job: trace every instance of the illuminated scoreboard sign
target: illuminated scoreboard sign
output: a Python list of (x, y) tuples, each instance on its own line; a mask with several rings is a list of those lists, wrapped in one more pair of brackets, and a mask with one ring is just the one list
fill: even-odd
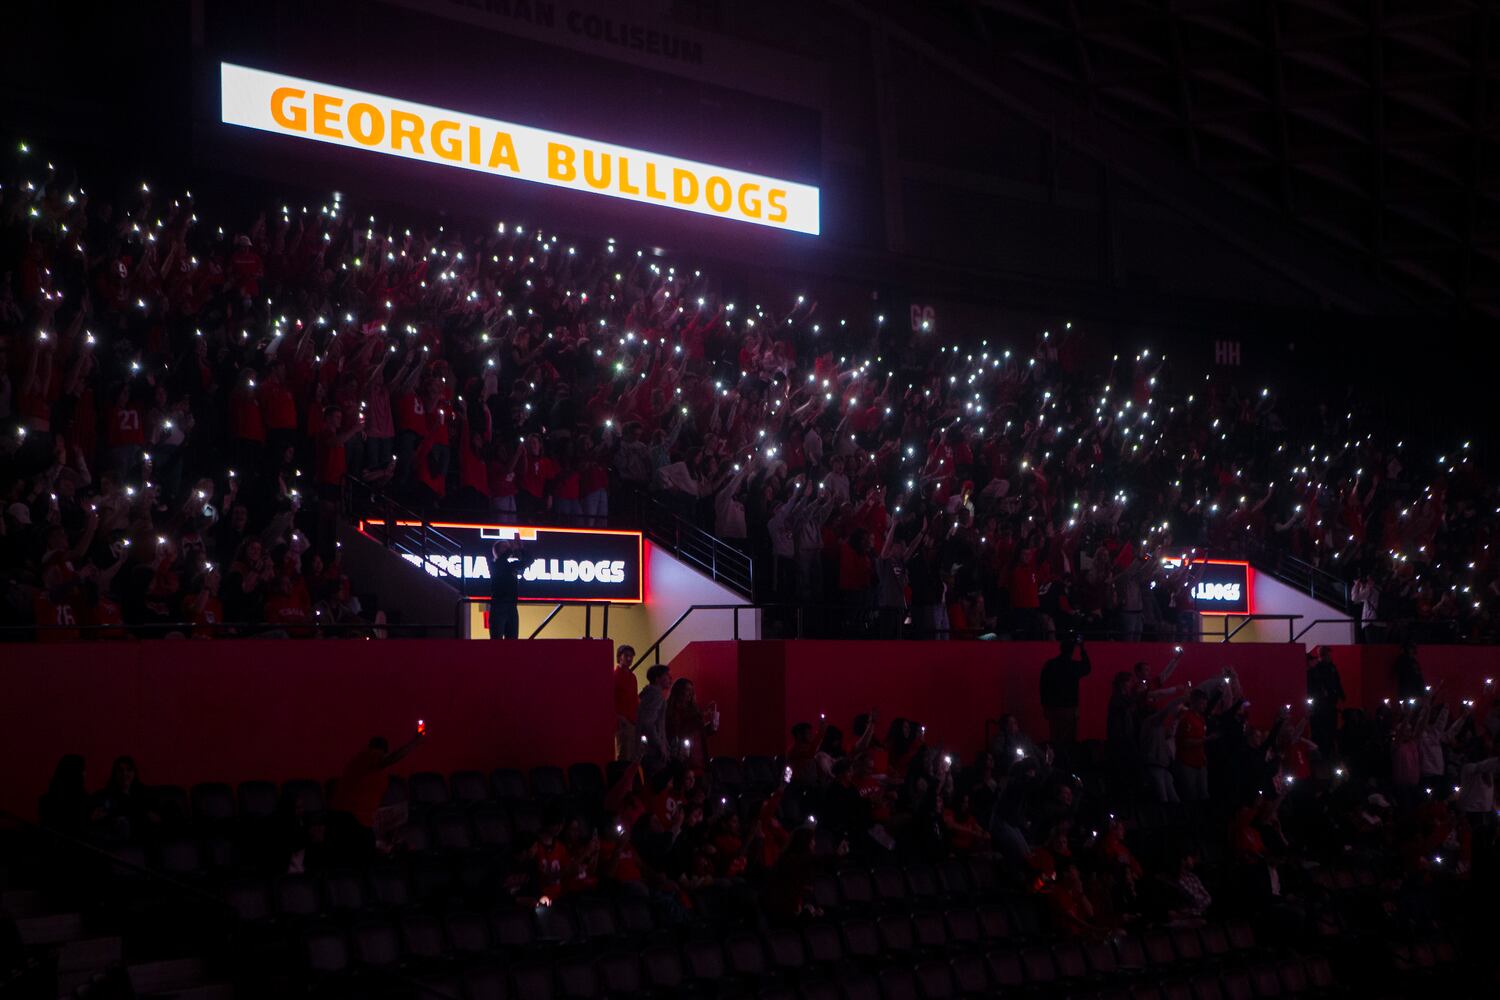
[[(522, 567), (517, 587), (521, 601), (589, 601), (615, 603), (641, 603), (644, 598), (643, 538), (640, 532), (629, 531), (432, 522), (428, 527), (458, 544), (460, 552), (449, 555), (429, 555), (425, 561), (418, 555), (403, 553), (403, 558), (452, 584), (467, 596), (484, 597), (491, 595), (493, 547), (497, 541), (520, 541), (519, 551), (513, 556)], [(403, 547), (416, 547), (423, 529), (420, 521), (398, 521), (393, 523), (389, 541)], [(386, 521), (360, 521), (360, 531), (380, 541), (386, 541)]]
[[(1190, 591), (1194, 609), (1203, 614), (1253, 614), (1252, 572), (1248, 561), (1204, 560), (1191, 560), (1192, 585)], [(1176, 568), (1183, 565), (1182, 558), (1162, 558), (1163, 565)]]
[(224, 123), (376, 153), (736, 221), (814, 235), (820, 233), (818, 187), (531, 127), (319, 82), (221, 63), (221, 119)]

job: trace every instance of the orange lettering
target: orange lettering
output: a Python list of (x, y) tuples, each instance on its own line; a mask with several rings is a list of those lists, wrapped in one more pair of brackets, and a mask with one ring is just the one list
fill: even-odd
[(758, 184), (747, 183), (740, 187), (738, 194), (738, 204), (742, 213), (750, 218), (761, 218), (762, 204), (758, 197), (749, 197), (760, 189)]
[(677, 204), (689, 205), (695, 203), (698, 197), (699, 185), (695, 174), (681, 168), (673, 168), (673, 199)]
[(447, 134), (461, 128), (457, 122), (445, 119), (434, 123), (431, 130), (431, 140), (434, 153), (441, 158), (457, 163), (462, 158), (462, 143), (457, 139), (448, 139)]
[(479, 159), (480, 131), (478, 126), (471, 124), (468, 128), (469, 135), (468, 148), (468, 159), (471, 164), (478, 165), (480, 161)]
[(771, 222), (783, 222), (787, 221), (788, 213), (784, 201), (787, 192), (783, 189), (773, 188), (767, 193), (767, 203), (772, 211), (766, 218)]
[[(610, 185), (612, 157), (609, 153), (597, 153), (593, 150), (586, 148), (583, 152), (583, 174), (585, 181), (589, 186), (599, 190), (605, 189)], [(596, 157), (598, 162), (598, 169), (595, 169)]]
[(288, 87), (279, 87), (271, 95), (271, 114), (276, 123), (287, 129), (297, 131), (306, 131), (306, 110), (301, 106), (294, 106), (288, 111), (287, 104), (288, 100), (300, 100), (305, 97), (305, 90)]
[(570, 182), (576, 180), (577, 173), (574, 164), (575, 151), (571, 147), (555, 142), (548, 142), (548, 178), (556, 180)]
[[(385, 127), (384, 118), (378, 110), (368, 103), (356, 103), (349, 108), (346, 118), (349, 134), (358, 142), (367, 146), (379, 144), (384, 137)], [(368, 128), (364, 122), (368, 118)]]
[(628, 177), (628, 169), (629, 161), (627, 157), (619, 157), (620, 179), (620, 191), (625, 194), (631, 194), (636, 195), (640, 194), (640, 189), (630, 184)]
[(656, 165), (649, 161), (646, 165), (646, 193), (648, 197), (663, 200), (667, 197), (666, 193), (656, 186)]
[(391, 113), (391, 144), (393, 150), (400, 151), (403, 140), (409, 140), (412, 151), (420, 156), (424, 152), (421, 139), (424, 128), (421, 118), (415, 114), (394, 109)]
[(731, 191), (729, 182), (723, 177), (715, 175), (709, 178), (705, 184), (705, 197), (710, 207), (717, 212), (726, 212), (731, 205)]
[(519, 172), (519, 166), (511, 135), (505, 132), (497, 132), (494, 138), (488, 162), (488, 168), (494, 169), (503, 164), (513, 173)]
[(336, 127), (338, 123), (338, 111), (343, 105), (342, 99), (320, 94), (313, 94), (313, 118), (312, 131), (316, 134), (333, 138), (343, 138), (343, 133)]

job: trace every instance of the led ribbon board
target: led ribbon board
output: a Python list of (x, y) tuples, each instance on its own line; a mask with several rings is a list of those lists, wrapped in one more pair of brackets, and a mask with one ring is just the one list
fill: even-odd
[[(1225, 614), (1236, 615), (1253, 614), (1252, 600), (1251, 571), (1247, 561), (1199, 560), (1191, 561), (1193, 577), (1190, 593), (1194, 610), (1206, 614)], [(1162, 564), (1171, 567), (1181, 566), (1183, 561), (1178, 558), (1162, 558)]]
[[(423, 523), (416, 521), (396, 521), (390, 524), (389, 540), (404, 559), (449, 582), (467, 596), (488, 598), (491, 592), (493, 545), (500, 540), (520, 540), (518, 594), (521, 601), (591, 601), (615, 603), (641, 603), (644, 598), (643, 538), (639, 531), (630, 531), (433, 522), (428, 527), (457, 544), (460, 551), (450, 555), (429, 555), (425, 561), (419, 554)], [(366, 520), (359, 523), (359, 530), (377, 541), (387, 542), (387, 521)]]
[(222, 122), (372, 153), (379, 153), (736, 221), (815, 235), (819, 234), (819, 191), (816, 187), (370, 93), (221, 62), (221, 116)]

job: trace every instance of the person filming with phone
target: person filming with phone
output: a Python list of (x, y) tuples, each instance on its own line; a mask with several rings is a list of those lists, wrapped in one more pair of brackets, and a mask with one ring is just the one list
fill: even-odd
[(384, 736), (372, 737), (366, 748), (354, 755), (346, 765), (337, 782), (330, 805), (333, 816), (330, 827), (341, 850), (352, 856), (368, 856), (376, 847), (376, 830), (387, 826), (386, 817), (380, 816), (387, 783), (386, 771), (414, 750), (425, 738), (425, 722), (420, 722), (410, 741), (392, 751)]
[(1060, 645), (1060, 654), (1046, 662), (1041, 670), (1039, 683), (1041, 704), (1049, 725), (1051, 741), (1061, 754), (1076, 743), (1079, 701), (1079, 681), (1091, 673), (1090, 661), (1081, 635), (1071, 632), (1063, 638)]

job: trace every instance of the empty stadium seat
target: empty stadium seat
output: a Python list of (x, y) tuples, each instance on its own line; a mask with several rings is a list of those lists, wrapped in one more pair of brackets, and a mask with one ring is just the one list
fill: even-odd
[(474, 845), (474, 835), (470, 826), (468, 814), (461, 808), (456, 806), (447, 806), (434, 813), (428, 820), (428, 829), (430, 833), (432, 846), (440, 850), (468, 850)]
[(491, 772), (491, 782), (496, 798), (502, 801), (512, 802), (526, 799), (529, 794), (524, 777), (519, 770), (508, 768), (500, 768)]
[(949, 964), (959, 994), (966, 996), (987, 993), (991, 985), (987, 963), (983, 957), (973, 953), (956, 955)]
[(514, 949), (528, 947), (537, 940), (532, 915), (529, 911), (513, 907), (503, 907), (489, 913), (489, 923), (493, 942), (497, 947)]
[(188, 795), (182, 788), (172, 785), (159, 785), (151, 788), (150, 793), (153, 808), (162, 818), (163, 823), (168, 826), (177, 826), (187, 822), (192, 814)]
[(912, 970), (905, 966), (896, 966), (881, 970), (877, 975), (881, 996), (886, 1000), (919, 1000), (919, 993), (916, 980)]
[(308, 779), (293, 779), (282, 783), (281, 798), (288, 810), (294, 814), (315, 813), (322, 812), (325, 808), (325, 799), (323, 787), (319, 782)]
[(234, 818), (234, 789), (221, 781), (205, 781), (192, 787), (192, 818), (199, 823), (227, 823)]
[(944, 915), (948, 937), (955, 946), (963, 948), (976, 947), (982, 939), (980, 920), (976, 912), (968, 909), (948, 910)]
[(1060, 978), (1055, 959), (1050, 949), (1043, 947), (1032, 947), (1021, 953), (1021, 964), (1027, 980), (1031, 983), (1045, 985), (1052, 984)]
[(407, 782), (407, 793), (409, 801), (413, 806), (435, 806), (445, 804), (450, 800), (446, 780), (443, 775), (435, 772), (422, 771), (411, 774)]
[(582, 898), (578, 900), (574, 906), (580, 936), (585, 940), (614, 937), (619, 933), (614, 909), (606, 900)]
[(591, 763), (574, 763), (567, 769), (567, 781), (569, 789), (575, 794), (590, 800), (601, 800), (606, 790), (605, 777), (598, 765)]
[(450, 950), (461, 955), (477, 953), (487, 951), (491, 945), (490, 925), (484, 917), (478, 914), (464, 911), (450, 911), (443, 915), (444, 934)]
[(1012, 924), (1010, 912), (1003, 904), (987, 904), (976, 911), (982, 940), (991, 943), (1005, 941), (1012, 937)]
[(737, 976), (751, 978), (763, 976), (767, 971), (768, 966), (764, 947), (759, 936), (750, 932), (739, 932), (729, 935), (724, 942), (724, 954), (728, 968)]
[(726, 970), (723, 952), (719, 942), (711, 940), (695, 940), (684, 944), (682, 951), (682, 962), (687, 978), (705, 981), (714, 982), (724, 977)]
[(479, 966), (467, 970), (463, 976), (463, 997), (467, 1000), (510, 1000), (511, 995), (507, 973), (504, 968), (496, 966)]
[(909, 894), (905, 876), (901, 869), (893, 866), (881, 866), (872, 870), (870, 876), (876, 897), (884, 904), (894, 906), (904, 906)]
[(925, 952), (932, 952), (943, 949), (948, 943), (947, 928), (942, 911), (928, 910), (915, 912), (912, 917), (912, 930), (915, 947)]
[(325, 929), (311, 932), (303, 938), (303, 947), (309, 967), (314, 973), (329, 974), (342, 972), (349, 967), (351, 955), (348, 942), (343, 934), (335, 930)]
[(406, 867), (398, 862), (387, 862), (372, 867), (367, 874), (370, 898), (375, 902), (386, 907), (400, 907), (408, 905), (412, 900), (411, 884)]
[(679, 989), (687, 978), (681, 957), (675, 947), (665, 946), (650, 947), (642, 952), (641, 960), (643, 976), (647, 984), (655, 990), (671, 993)]
[(200, 871), (203, 867), (203, 858), (198, 842), (191, 839), (175, 838), (162, 844), (158, 851), (158, 862), (162, 871), (179, 876), (191, 875)]
[(643, 979), (641, 973), (640, 962), (634, 954), (622, 952), (612, 952), (600, 957), (596, 963), (596, 972), (599, 984), (604, 994), (610, 997), (628, 997), (638, 995), (642, 990)]
[(772, 967), (784, 971), (802, 971), (808, 963), (807, 949), (802, 938), (796, 930), (785, 928), (773, 928), (766, 933), (765, 944)]
[(512, 841), (511, 821), (508, 813), (503, 806), (492, 802), (478, 802), (471, 809), (469, 815), (475, 842), (482, 847), (501, 848), (509, 847)]
[(237, 786), (236, 793), (238, 812), (241, 818), (251, 820), (265, 820), (274, 817), (277, 807), (277, 789), (273, 782), (265, 781), (244, 781)]
[(564, 773), (560, 767), (548, 765), (533, 767), (530, 773), (531, 784), (537, 798), (544, 801), (561, 797), (567, 794), (567, 787)]
[(616, 909), (619, 925), (625, 934), (640, 936), (654, 930), (655, 924), (649, 902), (641, 897), (627, 896), (616, 901)]
[(881, 941), (876, 927), (872, 920), (861, 918), (847, 919), (839, 927), (844, 950), (847, 956), (862, 961), (872, 961), (879, 957), (881, 950)]
[(488, 780), (482, 772), (473, 770), (454, 771), (449, 778), (449, 791), (453, 800), (462, 803), (476, 803), (491, 799), (492, 793)]
[(387, 921), (366, 920), (355, 924), (349, 934), (353, 956), (359, 963), (374, 968), (388, 968), (397, 964), (400, 958), (400, 941), (396, 928)]
[(1003, 990), (1019, 988), (1025, 983), (1024, 968), (1016, 952), (1005, 950), (995, 950), (986, 954), (985, 960), (990, 980), (997, 986)]
[[(586, 955), (574, 955), (557, 962), (554, 967), (559, 994), (570, 1000), (588, 1000), (599, 995), (599, 982), (597, 970), (591, 958)], [(532, 995), (533, 986), (523, 990), (519, 978), (517, 982), (519, 995), (528, 997)]]
[(948, 963), (941, 961), (928, 961), (920, 964), (913, 970), (919, 993), (926, 1000), (947, 1000), (957, 994), (958, 988), (952, 971)]
[(868, 872), (862, 869), (846, 869), (838, 873), (837, 878), (840, 896), (844, 905), (857, 908), (866, 907), (872, 904), (876, 897), (874, 885)]
[[(513, 967), (511, 971), (515, 996), (527, 1000), (550, 1000), (555, 994), (553, 971), (550, 965), (538, 963), (528, 963)], [(575, 987), (593, 984), (592, 970), (590, 969), (585, 980), (582, 974), (570, 977), (570, 985)], [(592, 992), (581, 995), (591, 997)]]
[(1219, 980), (1215, 975), (1201, 975), (1192, 981), (1192, 991), (1194, 1000), (1225, 1000)]
[(442, 926), (436, 917), (423, 913), (408, 913), (402, 915), (397, 922), (402, 949), (408, 955), (423, 959), (436, 959), (443, 955), (446, 949)]
[(876, 926), (882, 948), (898, 959), (909, 956), (915, 950), (915, 943), (912, 931), (911, 921), (905, 915), (881, 916), (876, 921)]
[(967, 869), (962, 861), (956, 858), (951, 858), (938, 865), (936, 872), (939, 885), (943, 894), (951, 899), (969, 895), (973, 889)]
[(231, 882), (224, 887), (223, 893), (225, 900), (240, 919), (246, 921), (264, 921), (272, 915), (272, 897), (265, 883), (258, 879), (239, 879)]
[(710, 766), (710, 774), (713, 785), (727, 796), (738, 796), (746, 787), (745, 776), (739, 760), (733, 757), (717, 756), (712, 759)]
[(942, 895), (942, 889), (938, 881), (936, 872), (930, 865), (919, 864), (908, 867), (905, 872), (906, 879), (911, 896), (918, 901), (937, 899)]
[(845, 956), (840, 931), (833, 923), (810, 923), (803, 928), (803, 938), (806, 945), (809, 959), (814, 963), (827, 966), (840, 962)]
[(319, 884), (313, 877), (299, 874), (287, 874), (275, 880), (273, 891), (277, 913), (284, 917), (310, 917), (320, 913), (322, 904)]

